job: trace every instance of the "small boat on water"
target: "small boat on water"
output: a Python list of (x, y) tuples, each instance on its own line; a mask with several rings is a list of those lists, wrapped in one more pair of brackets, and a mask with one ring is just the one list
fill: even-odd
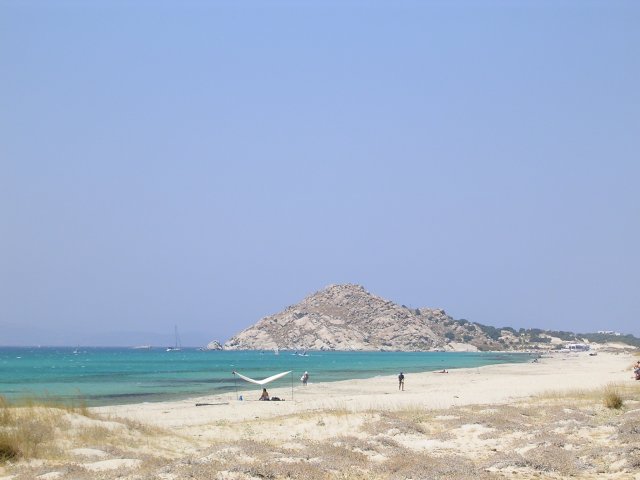
[(152, 349), (152, 346), (150, 345), (138, 345), (140, 346), (136, 346), (132, 347), (132, 349), (139, 350), (148, 350)]
[(180, 351), (181, 349), (181, 344), (178, 332), (177, 326), (174, 326), (174, 334), (175, 338), (173, 347), (169, 347), (165, 350), (168, 352), (176, 351)]

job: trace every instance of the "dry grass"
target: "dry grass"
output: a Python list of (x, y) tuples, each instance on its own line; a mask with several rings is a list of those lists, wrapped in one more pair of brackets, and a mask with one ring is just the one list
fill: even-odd
[[(111, 478), (111, 473), (98, 473), (78, 467), (78, 459), (70, 453), (76, 448), (90, 448), (103, 452), (106, 459), (117, 458), (136, 458), (142, 461), (145, 468), (152, 468), (178, 456), (176, 451), (184, 451), (188, 441), (181, 437), (157, 428), (120, 420), (116, 422), (96, 417), (83, 406), (68, 406), (45, 401), (41, 404), (31, 400), (14, 405), (0, 396), (0, 477), (3, 469), (10, 468), (17, 480), (34, 478), (40, 474), (48, 472), (53, 467), (38, 467), (42, 463), (53, 466), (64, 475), (60, 478), (88, 479)], [(86, 459), (86, 461), (102, 460), (102, 458)], [(61, 469), (56, 465), (65, 465)]]
[(76, 415), (89, 418), (91, 416), (85, 404), (67, 405), (48, 399), (44, 399), (39, 403), (33, 399), (26, 399), (14, 404), (10, 403), (6, 398), (0, 396), (0, 463), (21, 458), (28, 458), (54, 457), (60, 455), (60, 446), (56, 440), (61, 436), (61, 432), (68, 430), (69, 426), (68, 415)]
[(42, 407), (14, 407), (8, 403), (5, 398), (0, 403), (0, 443), (3, 454), (1, 458), (5, 461), (18, 458), (30, 458), (44, 456), (50, 456), (52, 452), (57, 450), (53, 441), (56, 429), (63, 430), (68, 427), (63, 418), (65, 413), (54, 408)]
[(603, 396), (603, 402), (606, 407), (612, 409), (621, 409), (624, 402), (619, 392), (618, 388), (614, 385), (609, 385), (604, 389)]
[(384, 479), (413, 478), (419, 474), (417, 478), (434, 479), (457, 479), (466, 480), (489, 479), (500, 478), (495, 475), (487, 471), (481, 466), (476, 464), (471, 460), (463, 456), (454, 454), (444, 458), (422, 453), (407, 452), (407, 453), (396, 455), (383, 464), (381, 469), (384, 473)]
[[(35, 432), (30, 444), (38, 446), (22, 456), (44, 460), (44, 465), (17, 462), (13, 450), (6, 450), (11, 457), (6, 473), (16, 475), (16, 480), (29, 479), (54, 470), (61, 473), (60, 480), (106, 479), (150, 480), (192, 478), (206, 480), (304, 479), (317, 480), (467, 479), (599, 477), (630, 478), (640, 465), (640, 383), (614, 387), (624, 404), (618, 409), (608, 409), (602, 403), (603, 391), (578, 391), (560, 395), (553, 393), (511, 405), (457, 407), (438, 412), (417, 408), (357, 413), (340, 408), (245, 422), (238, 427), (246, 435), (238, 435), (231, 440), (213, 435), (198, 440), (188, 439), (175, 433), (116, 418), (108, 419), (81, 417), (80, 413), (32, 406), (29, 411), (36, 423), (28, 424)], [(52, 438), (60, 445), (99, 448), (113, 458), (137, 458), (143, 462), (140, 467), (99, 473), (89, 471), (77, 458), (71, 461), (60, 452), (50, 449)], [(5, 405), (0, 411), (0, 423), (3, 432), (15, 424), (19, 409)], [(291, 433), (292, 422), (306, 425), (315, 435)], [(347, 421), (350, 427), (343, 435), (332, 433), (332, 426)], [(87, 425), (73, 434), (68, 423), (81, 420)], [(273, 438), (259, 439), (249, 432), (271, 432)], [(207, 428), (224, 430), (229, 426), (213, 424)], [(34, 412), (48, 412), (45, 417), (33, 417)], [(19, 422), (28, 425), (25, 416)]]
[(533, 397), (536, 401), (548, 401), (556, 403), (560, 402), (564, 403), (571, 402), (575, 406), (592, 404), (594, 402), (601, 402), (603, 397), (603, 393), (613, 389), (620, 397), (624, 401), (630, 399), (637, 398), (640, 387), (640, 382), (619, 385), (617, 384), (610, 384), (603, 389), (583, 390), (559, 391), (549, 391), (537, 396)]

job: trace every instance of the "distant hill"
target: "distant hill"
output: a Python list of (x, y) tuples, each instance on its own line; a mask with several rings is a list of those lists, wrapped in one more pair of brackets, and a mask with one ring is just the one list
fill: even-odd
[(332, 285), (307, 297), (299, 303), (289, 307), (279, 313), (266, 317), (230, 339), (224, 344), (224, 349), (267, 349), (360, 350), (386, 350), (419, 351), (438, 349), (484, 349), (499, 348), (499, 343), (490, 338), (480, 329), (469, 323), (457, 323), (441, 309), (410, 309), (369, 293), (361, 285)]
[(228, 350), (252, 349), (313, 350), (387, 350), (391, 351), (466, 350), (496, 350), (555, 349), (562, 348), (566, 342), (612, 342), (633, 347), (640, 347), (640, 340), (630, 335), (616, 336), (597, 334), (579, 334), (531, 329), (516, 330), (510, 327), (498, 328), (460, 319), (454, 319), (443, 310), (426, 307), (413, 309), (392, 302), (372, 294), (359, 285), (345, 284), (328, 286), (280, 312), (266, 317), (229, 339), (223, 346)]

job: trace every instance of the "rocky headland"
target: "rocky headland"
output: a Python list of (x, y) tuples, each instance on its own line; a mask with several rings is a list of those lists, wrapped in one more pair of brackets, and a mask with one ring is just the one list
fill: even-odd
[(462, 319), (454, 319), (442, 309), (425, 307), (413, 308), (398, 304), (370, 293), (363, 286), (351, 284), (329, 285), (281, 312), (263, 318), (227, 341), (222, 347), (226, 350), (256, 349), (311, 350), (453, 351), (500, 350), (518, 351), (527, 350), (541, 352), (566, 349), (567, 345), (577, 342), (587, 344), (590, 348), (614, 351), (634, 351), (640, 347), (640, 339), (633, 336), (610, 332), (588, 333), (576, 333), (565, 331), (552, 331), (535, 328), (517, 330), (511, 327), (495, 327)]
[(264, 318), (227, 341), (223, 347), (228, 350), (247, 349), (338, 350), (378, 350), (401, 351), (452, 350), (468, 350), (500, 348), (499, 343), (491, 339), (476, 325), (465, 321), (457, 321), (446, 314), (444, 310), (427, 308), (411, 309), (372, 294), (359, 285), (346, 284), (328, 286), (281, 312)]

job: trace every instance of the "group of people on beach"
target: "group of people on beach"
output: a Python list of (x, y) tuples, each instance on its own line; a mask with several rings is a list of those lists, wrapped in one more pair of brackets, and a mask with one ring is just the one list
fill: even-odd
[[(270, 401), (275, 399), (280, 400), (278, 397), (271, 398), (266, 388), (263, 388), (262, 393), (259, 399), (261, 401)], [(305, 371), (300, 380), (301, 380), (303, 386), (307, 386), (309, 378), (309, 374), (308, 371)]]
[[(403, 372), (399, 372), (398, 379), (399, 384), (398, 386), (399, 390), (404, 391), (404, 386), (405, 376)], [(259, 399), (261, 401), (267, 401), (271, 400), (268, 391), (264, 387), (262, 393)], [(304, 386), (307, 386), (309, 378), (309, 375), (307, 371), (305, 371), (300, 380)], [(635, 369), (636, 375), (636, 379), (640, 379), (640, 364), (640, 360), (637, 365), (639, 368)], [(442, 370), (435, 373), (447, 373), (449, 372), (445, 369)]]
[[(404, 391), (405, 376), (403, 372), (400, 372), (398, 376), (398, 390)], [(634, 374), (636, 380), (640, 380), (640, 360), (636, 362), (633, 368)], [(262, 394), (259, 400), (264, 401), (270, 400), (270, 398), (266, 388), (263, 388)], [(309, 379), (309, 375), (307, 371), (305, 371), (300, 380), (305, 387)], [(445, 369), (442, 370), (435, 373), (447, 373), (449, 372)]]
[[(404, 391), (405, 377), (404, 373), (400, 372), (398, 376), (398, 388), (400, 391)], [(640, 360), (635, 363), (633, 370), (635, 376), (635, 380), (640, 380)], [(264, 387), (259, 400), (263, 401), (267, 401), (272, 400), (267, 391)], [(308, 384), (309, 376), (308, 372), (306, 370), (300, 379), (301, 383), (305, 386)], [(443, 369), (434, 373), (448, 373), (447, 369)]]

